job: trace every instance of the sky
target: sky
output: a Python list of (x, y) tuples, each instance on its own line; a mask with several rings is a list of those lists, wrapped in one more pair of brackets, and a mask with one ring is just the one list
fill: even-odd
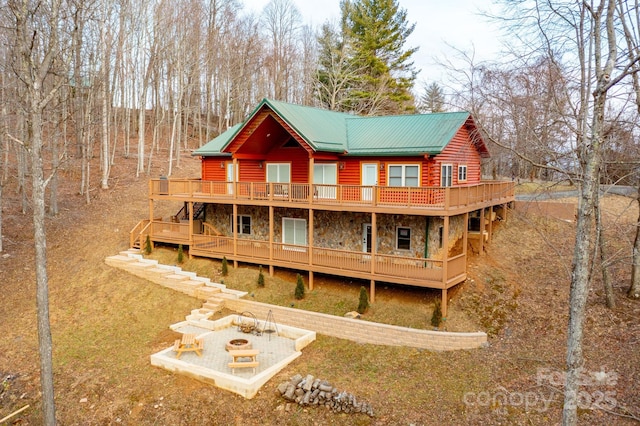
[[(420, 86), (422, 82), (430, 83), (435, 82), (442, 83), (446, 78), (446, 71), (436, 63), (445, 58), (455, 62), (456, 52), (449, 45), (466, 52), (474, 52), (474, 59), (479, 61), (496, 59), (501, 49), (499, 40), (500, 34), (498, 26), (489, 22), (486, 18), (479, 16), (479, 12), (491, 7), (492, 0), (398, 0), (399, 7), (407, 11), (408, 23), (415, 23), (415, 29), (403, 48), (418, 47), (418, 51), (413, 56), (415, 68), (420, 70), (415, 86)], [(300, 12), (304, 23), (319, 26), (327, 20), (338, 20), (340, 16), (339, 5), (341, 0), (292, 0)], [(240, 0), (245, 6), (245, 10), (260, 13), (270, 0)]]

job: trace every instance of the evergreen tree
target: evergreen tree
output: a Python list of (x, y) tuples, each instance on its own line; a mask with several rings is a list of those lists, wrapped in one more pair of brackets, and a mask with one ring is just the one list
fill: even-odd
[(351, 88), (351, 95), (354, 99), (350, 106), (352, 111), (367, 115), (393, 114), (415, 112), (414, 101), (410, 91), (417, 75), (410, 57), (416, 52), (417, 48), (402, 49), (416, 24), (408, 24), (406, 10), (400, 9), (397, 0), (343, 0), (341, 8), (343, 27), (343, 41), (352, 46), (353, 52), (352, 60), (359, 72), (357, 85)]
[(260, 264), (259, 268), (259, 272), (257, 282), (258, 287), (264, 287), (265, 285), (265, 280), (262, 267)]
[(228, 274), (228, 262), (225, 255), (223, 257), (221, 265), (221, 272), (222, 276), (227, 276)]
[(363, 314), (365, 313), (369, 306), (369, 302), (368, 295), (366, 289), (362, 286), (360, 289), (359, 300), (359, 304), (357, 310), (358, 313)]
[(177, 263), (182, 264), (184, 261), (184, 253), (182, 244), (179, 244), (178, 249), (177, 259)]
[(435, 81), (428, 85), (424, 84), (424, 92), (420, 98), (420, 111), (424, 113), (433, 113), (444, 112), (445, 110), (444, 103), (445, 105), (445, 98), (443, 90)]
[(303, 280), (301, 275), (297, 273), (297, 282), (294, 295), (296, 300), (300, 300), (304, 298), (305, 293), (305, 289)]

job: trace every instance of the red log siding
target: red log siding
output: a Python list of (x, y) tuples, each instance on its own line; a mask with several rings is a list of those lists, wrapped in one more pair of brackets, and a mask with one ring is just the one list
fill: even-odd
[(239, 182), (266, 182), (266, 169), (263, 164), (262, 169), (260, 166), (261, 162), (253, 160), (239, 160)]
[[(226, 181), (226, 166), (223, 164), (227, 161), (224, 159), (208, 157), (204, 157), (202, 160), (202, 180), (215, 181)], [(219, 166), (222, 162), (223, 167)]]
[(345, 159), (339, 162), (345, 164), (341, 171), (339, 166), (338, 169), (338, 184), (343, 185), (361, 185), (361, 159)]
[[(479, 183), (481, 179), (481, 158), (472, 141), (467, 127), (462, 127), (446, 147), (443, 152), (435, 157), (435, 167), (433, 167), (434, 185), (440, 186), (441, 165), (446, 164), (453, 164), (453, 175), (452, 186), (463, 185), (469, 185)], [(464, 182), (458, 182), (458, 165), (467, 165), (467, 180)]]
[(291, 183), (308, 183), (308, 177), (309, 161), (308, 154), (302, 147), (292, 148), (284, 148), (280, 147), (272, 150), (268, 153), (265, 163), (291, 163)]

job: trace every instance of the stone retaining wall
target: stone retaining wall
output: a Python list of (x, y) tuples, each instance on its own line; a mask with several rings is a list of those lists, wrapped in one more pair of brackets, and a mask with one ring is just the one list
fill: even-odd
[(225, 306), (233, 311), (242, 312), (248, 311), (254, 314), (258, 319), (265, 319), (270, 309), (276, 322), (311, 330), (321, 334), (350, 340), (360, 343), (367, 343), (381, 345), (404, 346), (441, 351), (479, 348), (487, 343), (487, 335), (483, 332), (472, 332), (468, 333), (448, 332), (415, 329), (371, 322), (359, 319), (347, 318), (291, 308), (272, 305), (241, 299), (225, 299)]

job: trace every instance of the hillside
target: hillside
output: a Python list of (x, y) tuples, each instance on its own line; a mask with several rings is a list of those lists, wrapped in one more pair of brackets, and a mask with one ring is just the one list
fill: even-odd
[[(167, 326), (180, 320), (201, 302), (104, 265), (104, 258), (128, 247), (128, 230), (148, 214), (147, 181), (133, 175), (135, 159), (121, 159), (113, 171), (109, 191), (93, 190), (91, 204), (86, 206), (75, 177), (61, 173), (60, 214), (48, 221), (48, 263), (57, 413), (60, 424), (102, 425), (107, 424), (149, 425), (154, 424), (210, 425), (411, 424), (554, 424), (560, 422), (562, 395), (561, 372), (564, 366), (569, 276), (573, 239), (573, 224), (514, 213), (498, 229), (487, 254), (471, 259), (470, 280), (452, 293), (452, 314), (468, 318), (458, 322), (490, 332), (489, 347), (472, 351), (439, 353), (403, 348), (356, 345), (348, 341), (320, 336), (299, 358), (265, 386), (254, 399), (248, 400), (191, 379), (150, 366), (149, 355), (172, 344), (174, 336)], [(597, 272), (591, 292), (585, 337), (586, 375), (604, 371), (604, 381), (591, 381), (582, 388), (580, 418), (584, 424), (638, 424), (630, 416), (640, 417), (639, 371), (640, 305), (623, 298), (629, 275), (628, 258), (624, 258), (637, 212), (627, 198), (608, 197), (606, 203), (609, 237), (621, 254), (612, 269), (619, 307), (612, 311), (605, 309)], [(18, 425), (40, 425), (38, 362), (31, 216), (19, 213), (20, 201), (10, 185), (4, 195), (4, 250), (0, 259), (0, 418), (28, 404), (30, 408), (10, 420)], [(335, 414), (323, 409), (287, 406), (275, 392), (276, 385), (297, 373), (320, 377), (372, 404), (377, 416)], [(175, 176), (197, 176), (200, 167), (196, 160), (185, 158)], [(424, 311), (420, 298), (403, 297), (407, 310)], [(602, 409), (588, 408), (599, 401)]]

